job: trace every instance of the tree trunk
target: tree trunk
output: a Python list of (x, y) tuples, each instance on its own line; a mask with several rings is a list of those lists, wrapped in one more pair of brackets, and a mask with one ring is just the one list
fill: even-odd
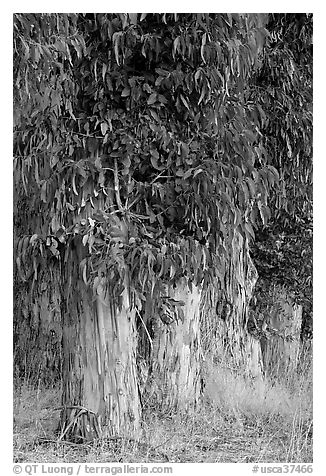
[(61, 380), (62, 348), (61, 344), (62, 338), (60, 281), (60, 268), (58, 262), (48, 263), (47, 269), (40, 269), (37, 278), (33, 283), (33, 275), (27, 282), (23, 282), (17, 276), (14, 287), (15, 296), (14, 303), (14, 362), (16, 375), (36, 385), (41, 381), (45, 385), (53, 384)]
[(216, 286), (209, 289), (203, 307), (203, 315), (202, 324), (205, 337), (203, 344), (205, 354), (210, 355), (216, 365), (225, 365), (246, 375), (251, 378), (262, 378), (262, 361), (259, 340), (254, 338), (247, 330), (247, 325), (249, 305), (258, 276), (257, 271), (250, 257), (247, 243), (240, 234), (234, 234), (232, 250), (226, 269), (224, 280), (216, 282)]
[(112, 289), (104, 290), (94, 299), (92, 292), (84, 283), (79, 274), (79, 264), (83, 256), (83, 245), (79, 241), (71, 252), (66, 268), (66, 289), (72, 286), (73, 292), (66, 293), (66, 307), (64, 311), (63, 344), (64, 361), (63, 366), (63, 410), (61, 416), (61, 437), (80, 442), (88, 441), (98, 437), (113, 436), (120, 436), (137, 439), (140, 431), (140, 406), (136, 370), (136, 346), (135, 311), (130, 308), (129, 287), (126, 279), (120, 308), (112, 295)]
[(152, 303), (148, 300), (145, 315), (146, 322), (150, 323), (150, 327), (153, 338), (149, 361), (149, 370), (143, 398), (144, 403), (148, 402), (165, 411), (184, 411), (197, 405), (199, 399), (201, 384), (200, 379), (201, 355), (199, 322), (201, 293), (198, 287), (194, 286), (190, 289), (184, 280), (174, 288), (168, 287), (166, 296), (177, 301), (183, 301), (185, 304), (175, 309), (176, 320), (166, 325), (159, 316), (158, 310), (154, 308)]
[(302, 321), (302, 306), (294, 303), (291, 297), (287, 295), (286, 290), (279, 287), (274, 287), (271, 291), (270, 300), (272, 304), (265, 316), (263, 327), (265, 334), (261, 341), (263, 360), (267, 375), (272, 378), (287, 376), (295, 371), (298, 362), (300, 347), (300, 336)]

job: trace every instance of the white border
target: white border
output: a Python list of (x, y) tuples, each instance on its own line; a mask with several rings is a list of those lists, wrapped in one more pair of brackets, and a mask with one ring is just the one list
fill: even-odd
[[(60, 0), (52, 4), (39, 1), (15, 1), (4, 6), (0, 31), (2, 50), (1, 90), (2, 96), (1, 127), (2, 147), (3, 181), (1, 189), (1, 215), (0, 247), (2, 259), (1, 280), (1, 301), (2, 305), (1, 320), (1, 376), (2, 384), (1, 399), (2, 421), (5, 420), (0, 433), (2, 440), (0, 445), (3, 463), (8, 463), (8, 473), (5, 469), (3, 474), (11, 474), (12, 452), (12, 317), (12, 121), (12, 16), (13, 12), (48, 12), (129, 11), (134, 12), (136, 5), (139, 12), (158, 11), (164, 6), (164, 11), (171, 12), (223, 11), (232, 12), (314, 12), (314, 412), (314, 474), (320, 475), (325, 474), (325, 394), (325, 338), (326, 304), (324, 299), (326, 282), (325, 275), (325, 257), (326, 237), (325, 222), (326, 218), (325, 199), (325, 137), (326, 115), (325, 100), (326, 76), (324, 72), (325, 56), (326, 11), (324, 2), (282, 1), (266, 2), (242, 2), (238, 1), (228, 2), (177, 2), (166, 1), (162, 4), (155, 5), (151, 2), (69, 2)], [(251, 465), (233, 464), (221, 464), (215, 465), (205, 464), (204, 469), (206, 474), (247, 474), (251, 473)], [(188, 474), (190, 470), (204, 470), (199, 464), (185, 464), (174, 469), (174, 474)]]

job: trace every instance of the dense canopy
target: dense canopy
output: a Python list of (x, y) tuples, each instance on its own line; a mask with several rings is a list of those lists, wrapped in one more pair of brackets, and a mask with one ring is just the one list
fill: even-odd
[[(96, 289), (108, 279), (116, 281), (117, 296), (123, 291), (124, 260), (130, 268), (133, 286), (142, 300), (145, 292), (161, 291), (164, 284), (185, 276), (191, 282), (207, 284), (217, 277), (223, 282), (235, 232), (252, 241), (256, 233), (254, 256), (260, 274), (286, 283), (311, 313), (312, 130), (312, 19), (308, 14), (15, 14), (14, 19), (15, 184), (17, 188), (15, 222), (19, 236), (17, 260), (20, 277), (37, 279), (38, 269), (45, 256), (64, 257), (69, 243), (79, 235), (89, 252), (80, 263), (84, 280)], [(304, 266), (296, 266), (303, 259)]]

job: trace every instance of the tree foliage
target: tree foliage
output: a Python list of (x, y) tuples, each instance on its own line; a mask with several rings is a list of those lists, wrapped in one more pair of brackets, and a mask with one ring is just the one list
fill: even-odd
[(272, 211), (268, 226), (261, 228), (257, 234), (253, 250), (256, 265), (261, 278), (256, 292), (266, 301), (266, 288), (270, 282), (283, 285), (304, 309), (304, 334), (311, 334), (312, 330), (312, 52), (312, 15), (302, 14), (272, 14), (266, 27), (270, 33), (266, 41), (263, 63), (255, 79), (254, 97), (263, 105), (267, 120), (262, 130), (264, 146), (268, 152), (269, 163), (278, 169), (280, 175), (279, 188), (277, 194), (269, 196), (269, 205)]
[(267, 120), (262, 103), (253, 99), (252, 81), (262, 66), (264, 42), (269, 33), (265, 27), (268, 15), (238, 14), (16, 14), (14, 20), (15, 175), (28, 197), (28, 233), (19, 242), (18, 260), (31, 249), (35, 279), (38, 266), (37, 253), (68, 260), (67, 250), (79, 237), (87, 253), (80, 263), (83, 280), (96, 291), (108, 281), (114, 282), (117, 297), (122, 293), (126, 262), (138, 298), (145, 299), (146, 292), (164, 294), (164, 284), (186, 277), (188, 282), (205, 285), (218, 276), (222, 283), (235, 233), (239, 233), (247, 240), (251, 240), (260, 221), (266, 224), (269, 217), (268, 196), (278, 180), (278, 172), (270, 161), (262, 139)]
[(274, 218), (282, 223), (285, 228), (292, 216), (299, 222), (303, 218), (311, 218), (312, 210), (312, 16), (304, 14), (276, 14), (271, 16), (267, 27), (271, 33), (265, 45), (264, 61), (255, 81), (256, 85), (256, 97), (264, 106), (268, 119), (263, 130), (264, 139), (271, 162), (280, 172), (281, 193), (271, 198), (270, 202), (275, 209)]
[[(306, 267), (293, 278), (297, 264), (310, 242), (311, 204), (312, 105), (311, 97), (312, 23), (310, 15), (293, 14), (15, 14), (14, 19), (15, 182), (17, 187), (16, 226), (19, 231), (17, 266), (21, 278), (36, 281), (40, 267), (50, 258), (65, 263), (69, 258), (69, 249), (78, 239), (83, 243), (85, 252), (80, 263), (81, 277), (97, 294), (107, 282), (115, 282), (115, 296), (121, 295), (127, 265), (137, 301), (144, 300), (147, 293), (164, 296), (165, 284), (178, 281), (182, 277), (204, 287), (217, 278), (222, 284), (237, 232), (250, 242), (257, 236), (254, 252), (259, 273), (280, 278), (292, 269), (291, 282), (300, 284), (301, 298), (309, 298), (310, 250), (306, 254)], [(162, 309), (173, 305), (161, 298)], [(307, 236), (306, 243), (294, 236)]]

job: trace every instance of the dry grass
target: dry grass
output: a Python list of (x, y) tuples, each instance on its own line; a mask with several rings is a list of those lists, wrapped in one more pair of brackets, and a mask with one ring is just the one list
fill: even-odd
[(280, 378), (276, 384), (265, 381), (250, 382), (226, 368), (215, 368), (211, 365), (209, 371), (209, 376), (201, 406), (195, 412), (184, 415), (162, 415), (148, 407), (144, 412), (142, 437), (139, 443), (124, 440), (102, 441), (87, 445), (74, 445), (56, 442), (55, 430), (58, 423), (59, 412), (53, 409), (60, 405), (60, 388), (33, 390), (26, 382), (14, 391), (14, 462), (90, 462), (94, 463), (115, 462), (197, 462), (275, 462), (312, 463), (312, 375), (311, 366), (304, 360), (305, 369), (291, 381)]

